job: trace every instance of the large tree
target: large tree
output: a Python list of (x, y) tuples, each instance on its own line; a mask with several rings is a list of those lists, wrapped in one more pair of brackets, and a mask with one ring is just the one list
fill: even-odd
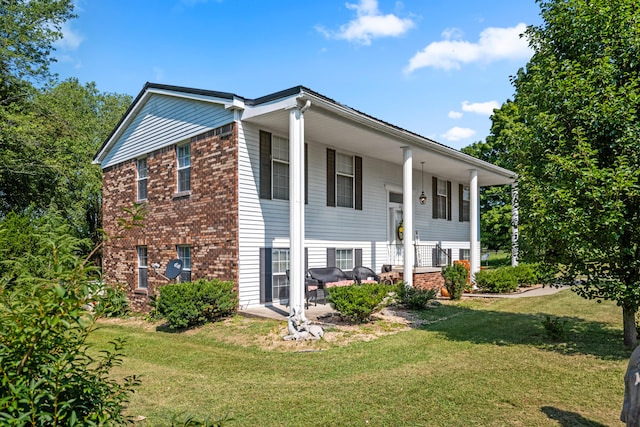
[(519, 176), (522, 235), (529, 243), (528, 255), (549, 266), (558, 266), (562, 278), (584, 297), (599, 300), (614, 300), (623, 308), (624, 344), (634, 347), (637, 343), (635, 315), (640, 303), (640, 122), (638, 115), (640, 104), (640, 7), (636, 0), (537, 0), (541, 9), (542, 25), (528, 27), (526, 34), (534, 53), (529, 63), (513, 79), (515, 90), (513, 105), (506, 103), (512, 120), (508, 131), (498, 133), (496, 137), (507, 142)]

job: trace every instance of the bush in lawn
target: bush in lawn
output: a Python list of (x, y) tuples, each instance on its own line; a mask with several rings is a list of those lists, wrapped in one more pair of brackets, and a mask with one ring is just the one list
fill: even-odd
[(100, 316), (109, 317), (118, 317), (123, 316), (129, 313), (129, 306), (127, 293), (123, 285), (119, 284), (113, 284), (105, 285), (100, 283), (92, 290), (92, 294), (95, 295), (95, 302), (94, 309)]
[(233, 314), (237, 310), (238, 300), (237, 293), (234, 289), (235, 285), (232, 281), (228, 281), (200, 279), (194, 282), (170, 284), (160, 287), (160, 293), (156, 301), (156, 307), (157, 313), (168, 321), (171, 329), (181, 329), (199, 325)]
[(518, 281), (516, 275), (511, 267), (503, 267), (493, 270), (482, 270), (476, 273), (475, 276), (476, 285), (483, 291), (491, 293), (503, 293), (514, 292), (518, 287)]
[(397, 302), (402, 305), (410, 309), (415, 309), (417, 310), (425, 308), (428, 304), (436, 298), (436, 289), (418, 289), (414, 287), (408, 286), (403, 282), (400, 282), (394, 286), (396, 287)]
[[(0, 425), (42, 425), (53, 426), (94, 425), (122, 425), (126, 421), (122, 411), (130, 395), (139, 382), (135, 375), (116, 382), (110, 370), (122, 363), (122, 340), (114, 340), (111, 350), (90, 351), (87, 341), (96, 324), (99, 313), (88, 313), (83, 307), (94, 298), (88, 284), (98, 279), (98, 270), (88, 262), (99, 246), (86, 257), (79, 256), (87, 249), (86, 242), (73, 236), (71, 229), (62, 219), (53, 213), (39, 219), (35, 226), (34, 245), (25, 252), (11, 254), (7, 260), (11, 270), (0, 277), (0, 384)], [(13, 238), (0, 221), (0, 241)], [(8, 247), (1, 241), (0, 246)]]
[(516, 280), (519, 286), (523, 286), (528, 287), (540, 283), (540, 280), (537, 273), (538, 264), (520, 264), (513, 267), (504, 267), (511, 269), (516, 277)]
[(452, 300), (456, 300), (460, 299), (464, 291), (468, 286), (467, 282), (468, 272), (467, 268), (462, 264), (446, 265), (441, 272), (444, 279), (446, 288)]
[(357, 322), (364, 322), (375, 312), (381, 308), (381, 304), (392, 288), (388, 285), (373, 283), (366, 283), (361, 285), (341, 286), (328, 288), (328, 299), (332, 307), (336, 310), (343, 316)]

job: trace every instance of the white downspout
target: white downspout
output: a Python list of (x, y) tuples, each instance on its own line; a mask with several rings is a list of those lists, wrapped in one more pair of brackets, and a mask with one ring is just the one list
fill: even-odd
[(412, 182), (413, 172), (412, 148), (408, 147), (403, 147), (403, 208), (404, 244), (404, 258), (403, 279), (406, 286), (413, 286), (414, 249), (413, 244), (413, 238), (414, 234), (413, 227), (413, 186)]

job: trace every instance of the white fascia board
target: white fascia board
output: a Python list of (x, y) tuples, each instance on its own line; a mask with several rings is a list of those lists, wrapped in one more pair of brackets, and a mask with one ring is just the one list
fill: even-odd
[(254, 117), (276, 111), (287, 110), (298, 106), (298, 100), (301, 96), (297, 94), (273, 102), (262, 104), (255, 106), (246, 106), (242, 113), (241, 120), (248, 120)]
[(435, 142), (423, 137), (392, 126), (349, 108), (326, 100), (309, 93), (304, 92), (299, 98), (312, 100), (312, 105), (319, 105), (349, 120), (390, 135), (396, 139), (400, 139), (406, 143), (418, 149), (426, 149), (450, 157), (468, 164), (474, 168), (486, 170), (513, 180), (517, 179), (516, 173), (511, 171), (476, 158), (454, 149)]

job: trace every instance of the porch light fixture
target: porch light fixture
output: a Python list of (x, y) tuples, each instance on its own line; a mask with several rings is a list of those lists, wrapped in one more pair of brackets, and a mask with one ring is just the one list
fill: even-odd
[(419, 197), (419, 201), (421, 205), (424, 205), (426, 202), (427, 198), (424, 192), (424, 169), (423, 171), (424, 162), (421, 162), (422, 180), (422, 191), (420, 196)]

